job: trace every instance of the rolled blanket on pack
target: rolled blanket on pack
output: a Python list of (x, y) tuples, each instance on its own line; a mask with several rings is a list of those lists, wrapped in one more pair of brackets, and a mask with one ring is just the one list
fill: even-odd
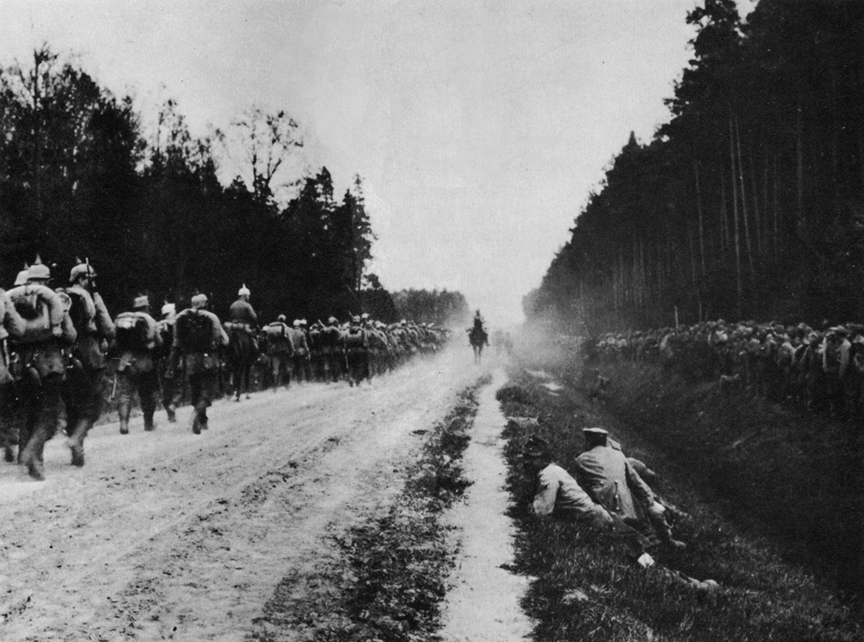
[(20, 336), (13, 337), (17, 343), (31, 343), (45, 340), (53, 336), (61, 334), (62, 323), (71, 305), (71, 300), (67, 295), (62, 295), (47, 287), (40, 284), (30, 284), (14, 288), (7, 293), (16, 310), (24, 322), (24, 329)]

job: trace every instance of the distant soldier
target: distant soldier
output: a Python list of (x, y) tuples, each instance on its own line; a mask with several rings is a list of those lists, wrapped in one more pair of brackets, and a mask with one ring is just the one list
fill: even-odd
[(208, 429), (208, 418), (206, 412), (218, 390), (218, 377), (220, 365), (216, 351), (228, 344), (228, 338), (218, 318), (207, 309), (208, 300), (205, 294), (196, 294), (191, 301), (191, 307), (176, 316), (172, 349), (167, 377), (172, 378), (180, 360), (188, 378), (193, 408), (192, 421), (192, 432), (200, 435), (201, 429)]
[(336, 318), (331, 316), (328, 319), (327, 325), (321, 330), (320, 335), (321, 348), (325, 372), (324, 376), (325, 380), (335, 382), (340, 380), (345, 370), (345, 360), (344, 348), (342, 342), (342, 331)]
[(350, 386), (359, 385), (364, 379), (370, 380), (369, 343), (366, 330), (362, 326), (361, 316), (353, 316), (351, 324), (342, 337), (345, 353), (347, 376)]
[(292, 370), (295, 381), (312, 381), (311, 355), (310, 347), (305, 327), (306, 323), (305, 319), (295, 319), (289, 332), (293, 352), (292, 361)]
[[(255, 331), (258, 327), (258, 319), (257, 314), (249, 301), (251, 296), (251, 291), (244, 285), (238, 290), (238, 299), (231, 304), (229, 310), (228, 321), (232, 324), (245, 326), (246, 330), (254, 340), (255, 336)], [(255, 341), (255, 349), (257, 352), (257, 341)]]
[[(14, 366), (12, 362), (13, 355), (9, 341), (14, 342), (16, 338), (23, 336), (26, 326), (25, 322), (16, 309), (11, 299), (5, 290), (0, 289), (0, 411), (2, 415), (0, 419), (0, 442), (3, 448), (5, 460), (12, 463), (15, 459), (14, 446), (19, 443), (18, 427), (15, 415), (17, 397), (15, 387), (15, 376), (13, 372)], [(21, 286), (27, 283), (26, 271)]]
[(267, 340), (267, 355), (269, 359), (272, 371), (273, 387), (274, 391), (280, 386), (284, 375), (286, 379), (286, 388), (291, 382), (292, 358), (295, 353), (291, 339), (291, 328), (285, 323), (286, 319), (285, 315), (279, 315), (276, 321), (265, 326), (264, 330)]
[(157, 364), (161, 379), (162, 399), (169, 423), (176, 423), (176, 408), (182, 402), (183, 388), (182, 376), (175, 371), (170, 378), (165, 376), (169, 366), (171, 348), (173, 344), (174, 330), (176, 315), (176, 303), (165, 303), (161, 310), (161, 318), (157, 325), (162, 344), (156, 348)]
[(116, 370), (116, 379), (120, 425), (120, 433), (126, 435), (129, 431), (129, 423), (134, 395), (137, 390), (144, 419), (144, 431), (151, 431), (155, 428), (154, 414), (159, 398), (159, 375), (157, 367), (155, 350), (162, 345), (162, 339), (156, 322), (150, 314), (150, 306), (148, 296), (139, 296), (134, 300), (132, 312), (121, 313), (115, 320), (115, 343), (121, 355)]
[(44, 481), (44, 444), (56, 432), (62, 409), (62, 389), (65, 382), (68, 364), (67, 349), (77, 338), (75, 327), (67, 314), (72, 301), (64, 294), (58, 294), (47, 286), (51, 277), (50, 269), (38, 259), (28, 270), (27, 284), (14, 288), (8, 294), (25, 325), (24, 331), (11, 337), (22, 368), (20, 391), (25, 414), (23, 429), (19, 439), (18, 461), (27, 467), (30, 477)]
[(107, 364), (106, 354), (108, 342), (114, 338), (115, 328), (96, 286), (96, 272), (88, 262), (79, 263), (70, 272), (70, 285), (66, 290), (72, 301), (69, 314), (77, 333), (77, 339), (72, 351), (73, 363), (64, 392), (67, 414), (67, 430), (72, 456), (72, 465), (84, 466), (84, 441), (87, 434), (102, 413), (104, 401), (105, 371)]
[(250, 391), (252, 384), (252, 367), (260, 353), (257, 336), (258, 320), (257, 315), (249, 301), (251, 295), (250, 291), (244, 284), (238, 292), (238, 299), (230, 305), (229, 318), (224, 327), (229, 337), (229, 352), (228, 359), (231, 371), (231, 377), (235, 401), (240, 401), (241, 393), (245, 384), (246, 398), (250, 398)]

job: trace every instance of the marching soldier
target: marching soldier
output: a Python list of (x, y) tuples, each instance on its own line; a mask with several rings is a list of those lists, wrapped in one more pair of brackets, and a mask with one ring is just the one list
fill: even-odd
[(103, 405), (104, 375), (107, 363), (106, 352), (107, 344), (114, 336), (114, 325), (96, 287), (96, 273), (90, 263), (78, 263), (71, 271), (69, 281), (71, 285), (66, 290), (72, 301), (69, 314), (77, 333), (77, 340), (72, 353), (74, 364), (70, 371), (64, 397), (67, 413), (67, 429), (72, 456), (72, 465), (84, 466), (84, 438), (102, 413)]
[[(5, 290), (0, 289), (0, 410), (3, 414), (0, 426), (0, 441), (3, 447), (5, 460), (12, 463), (15, 457), (13, 446), (18, 444), (18, 427), (14, 417), (14, 409), (16, 405), (15, 377), (12, 371), (12, 357), (7, 339), (14, 341), (16, 337), (22, 336), (25, 330), (25, 322), (19, 314), (9, 296)], [(26, 284), (26, 273), (22, 284)]]
[(152, 431), (155, 427), (153, 418), (159, 395), (159, 377), (154, 350), (163, 344), (156, 322), (150, 314), (149, 298), (145, 296), (139, 296), (134, 300), (132, 312), (120, 313), (115, 322), (116, 333), (115, 338), (116, 346), (121, 352), (116, 372), (116, 380), (121, 434), (128, 434), (133, 395), (137, 389), (144, 418), (144, 431)]
[(293, 322), (293, 327), (289, 329), (289, 333), (291, 340), (293, 353), (292, 360), (292, 367), (294, 379), (298, 382), (302, 380), (307, 382), (312, 380), (311, 355), (310, 347), (305, 328), (306, 323), (305, 319), (295, 319)]
[(19, 440), (18, 461), (27, 467), (30, 476), (38, 480), (44, 480), (44, 443), (54, 435), (60, 418), (62, 403), (61, 393), (65, 382), (68, 362), (66, 351), (76, 340), (76, 331), (67, 313), (71, 302), (67, 296), (58, 294), (48, 287), (51, 270), (38, 259), (28, 270), (27, 284), (14, 288), (8, 294), (19, 313), (26, 321), (24, 332), (12, 336), (22, 369), (20, 391), (25, 413), (23, 430)]
[(157, 325), (161, 341), (161, 346), (156, 347), (157, 363), (161, 378), (162, 402), (167, 414), (169, 423), (176, 423), (176, 408), (181, 403), (183, 392), (182, 378), (175, 372), (173, 377), (165, 377), (168, 369), (170, 353), (173, 342), (175, 320), (176, 316), (176, 303), (165, 303), (161, 310), (161, 318)]
[(198, 294), (192, 297), (190, 308), (178, 314), (175, 321), (173, 345), (166, 378), (172, 378), (181, 359), (189, 384), (193, 406), (192, 423), (192, 430), (196, 435), (208, 427), (207, 409), (218, 392), (219, 359), (216, 351), (228, 344), (228, 338), (217, 316), (207, 309), (208, 300), (205, 294)]
[(362, 326), (361, 317), (355, 315), (350, 326), (342, 337), (342, 343), (344, 347), (348, 382), (350, 386), (359, 385), (365, 379), (370, 380), (369, 359), (369, 343), (366, 330)]
[(292, 359), (294, 355), (294, 350), (291, 338), (291, 328), (285, 323), (286, 319), (285, 315), (279, 315), (276, 321), (269, 324), (264, 328), (267, 339), (267, 350), (272, 370), (273, 386), (274, 393), (281, 383), (283, 371), (287, 377), (286, 387), (290, 386), (292, 370)]

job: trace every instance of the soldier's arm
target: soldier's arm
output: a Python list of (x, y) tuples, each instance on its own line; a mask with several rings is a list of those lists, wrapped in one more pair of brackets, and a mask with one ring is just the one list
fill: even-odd
[(4, 315), (2, 321), (3, 328), (13, 337), (20, 336), (24, 333), (26, 324), (23, 318), (21, 317), (7, 293), (4, 291), (2, 294), (2, 303), (0, 305), (4, 310)]
[(550, 516), (554, 510), (558, 489), (558, 485), (557, 480), (553, 479), (546, 469), (540, 472), (539, 477), (539, 486), (532, 503), (532, 509), (534, 514), (538, 516)]
[(648, 485), (625, 459), (625, 472), (628, 486), (632, 494), (646, 507), (651, 507), (654, 503), (654, 497), (653, 493)]
[(110, 339), (114, 337), (115, 333), (115, 326), (99, 293), (95, 291), (92, 295), (95, 308), (95, 320), (97, 328), (103, 338)]

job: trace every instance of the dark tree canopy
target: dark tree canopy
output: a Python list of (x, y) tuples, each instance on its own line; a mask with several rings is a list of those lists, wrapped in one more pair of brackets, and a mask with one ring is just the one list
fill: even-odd
[[(365, 203), (363, 181), (357, 174), (340, 202), (335, 199), (332, 177), (326, 167), (297, 181), (297, 194), (283, 208), (273, 194), (285, 184), (284, 167), (303, 144), (298, 123), (283, 111), (267, 112), (255, 106), (236, 119), (229, 130), (244, 147), (252, 181), (237, 180), (222, 186), (212, 140), (194, 138), (176, 101), (168, 100), (160, 110), (157, 129), (150, 140), (144, 138), (131, 99), (115, 97), (75, 64), (63, 61), (46, 45), (35, 51), (32, 60), (0, 69), (0, 277), (8, 288), (23, 265), (39, 254), (47, 263), (56, 263), (54, 286), (64, 285), (76, 257), (87, 258), (99, 273), (99, 285), (113, 313), (127, 307), (139, 292), (149, 292), (157, 306), (164, 300), (185, 304), (196, 290), (209, 294), (216, 312), (224, 313), (243, 283), (252, 291), (253, 302), (266, 320), (282, 312), (292, 318), (343, 318), (366, 311), (389, 323), (398, 318), (391, 296), (368, 270), (375, 238)], [(215, 140), (224, 145), (227, 133), (216, 131)]]
[(650, 142), (641, 145), (632, 135), (609, 169), (601, 191), (592, 195), (571, 232), (571, 237), (552, 262), (540, 287), (523, 299), (528, 319), (545, 319), (577, 331), (662, 326), (713, 318), (843, 322), (864, 317), (864, 146), (864, 3), (848, 0), (762, 0), (743, 22), (733, 0), (707, 0), (687, 15), (687, 22), (697, 26), (692, 58), (668, 103), (671, 117)]

